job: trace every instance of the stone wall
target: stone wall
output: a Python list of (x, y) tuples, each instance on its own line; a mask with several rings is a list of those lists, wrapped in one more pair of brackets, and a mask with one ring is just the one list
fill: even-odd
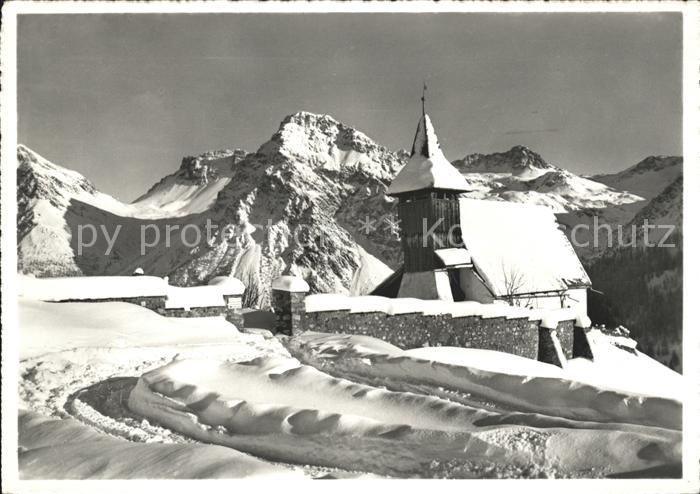
[(568, 321), (561, 321), (558, 325), (556, 330), (558, 339), (559, 339), (562, 349), (567, 359), (573, 358), (574, 338), (574, 320)]
[(559, 366), (559, 367), (563, 367), (563, 363), (557, 350), (553, 335), (552, 336), (553, 330), (546, 328), (539, 328), (538, 343), (538, 349), (537, 360)]
[(195, 307), (188, 310), (181, 308), (172, 308), (157, 310), (158, 313), (167, 317), (178, 317), (182, 318), (197, 317), (214, 317), (227, 314), (224, 306), (213, 306), (211, 307)]
[(558, 341), (565, 359), (573, 358), (574, 354), (574, 320), (559, 321), (556, 329), (541, 327), (539, 328), (537, 360), (563, 367), (563, 363), (556, 348), (555, 337)]
[(573, 346), (573, 358), (581, 357), (593, 360), (593, 355), (588, 339), (587, 334), (587, 330), (583, 328), (579, 327), (574, 327)]
[(305, 298), (306, 294), (301, 292), (293, 292), (273, 289), (271, 292), (272, 296), (272, 307), (276, 320), (275, 328), (276, 332), (289, 335), (300, 333), (307, 329), (303, 325), (303, 319), (305, 312)]
[(309, 331), (367, 335), (381, 339), (404, 349), (426, 346), (450, 346), (496, 350), (534, 359), (538, 357), (538, 344), (539, 334), (537, 321), (530, 321), (526, 318), (508, 319), (503, 317), (491, 318), (483, 318), (478, 316), (456, 317), (449, 315), (424, 315), (420, 313), (389, 315), (382, 312), (358, 313), (343, 310), (306, 313), (303, 318), (304, 329)]
[(242, 297), (239, 295), (224, 295), (225, 305), (221, 306), (197, 307), (193, 307), (188, 310), (180, 308), (170, 308), (157, 311), (167, 317), (209, 317), (224, 316), (228, 322), (232, 323), (240, 330), (244, 330), (244, 319), (242, 311)]
[(61, 300), (60, 303), (93, 303), (116, 302), (123, 302), (130, 303), (144, 307), (154, 311), (158, 311), (165, 308), (166, 296), (150, 296), (148, 297), (111, 298), (105, 299), (71, 299)]

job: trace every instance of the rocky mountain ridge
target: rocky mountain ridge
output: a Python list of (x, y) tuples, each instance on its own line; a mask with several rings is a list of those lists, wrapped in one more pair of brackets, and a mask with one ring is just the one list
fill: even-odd
[(452, 162), (458, 169), (464, 173), (478, 172), (497, 173), (509, 173), (517, 175), (531, 174), (539, 170), (555, 170), (559, 168), (546, 162), (542, 157), (525, 146), (517, 145), (507, 151), (488, 154), (475, 153), (467, 155), (463, 158)]
[(588, 178), (621, 190), (625, 190), (643, 197), (649, 200), (661, 193), (663, 189), (678, 177), (682, 175), (683, 158), (676, 156), (649, 156), (632, 166), (617, 173), (595, 175)]
[[(347, 291), (363, 293), (401, 263), (394, 202), (385, 196), (385, 189), (409, 157), (406, 151), (391, 152), (362, 133), (326, 115), (299, 112), (285, 118), (271, 138), (251, 154), (239, 149), (216, 151), (183, 158), (180, 168), (157, 183), (133, 204), (127, 205), (96, 191), (85, 178), (66, 169), (66, 180), (55, 182), (53, 170), (61, 169), (23, 147), (18, 148), (19, 173), (18, 196), (22, 208), (17, 227), (28, 240), (18, 246), (21, 270), (39, 275), (74, 274), (126, 274), (141, 266), (150, 274), (169, 276), (172, 283), (187, 285), (203, 283), (215, 275), (235, 275), (257, 291), (254, 303), (265, 304), (270, 279), (284, 271), (296, 272), (305, 277), (314, 291)], [(521, 145), (508, 151), (489, 155), (472, 154), (455, 163), (475, 189), (466, 195), (479, 198), (543, 204), (573, 221), (583, 213), (623, 210), (627, 223), (646, 202), (643, 198), (579, 176), (546, 162), (541, 156)], [(177, 236), (167, 248), (158, 244), (143, 255), (137, 250), (139, 230), (144, 224), (155, 221), (157, 226), (194, 224), (203, 229), (207, 221), (216, 226), (214, 235), (193, 247)], [(80, 221), (124, 227), (108, 258), (99, 253), (106, 243), (99, 239), (91, 252), (80, 257), (75, 254), (75, 239)], [(58, 204), (36, 201), (33, 183), (51, 184), (59, 190), (45, 195), (62, 198)], [(660, 166), (653, 166), (650, 172), (657, 173)]]

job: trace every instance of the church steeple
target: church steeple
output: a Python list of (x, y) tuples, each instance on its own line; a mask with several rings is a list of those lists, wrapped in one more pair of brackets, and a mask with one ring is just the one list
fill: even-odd
[[(420, 298), (444, 298), (437, 293), (445, 290), (438, 289), (437, 280), (445, 274), (429, 274), (445, 269), (439, 255), (442, 249), (459, 247), (461, 243), (460, 212), (459, 194), (470, 190), (469, 184), (464, 177), (444, 156), (430, 118), (425, 111), (425, 91), (428, 87), (424, 86), (421, 99), (422, 112), (414, 138), (409, 160), (389, 186), (386, 194), (398, 197), (398, 210), (401, 226), (401, 240), (404, 257), (405, 275), (400, 292), (404, 296), (414, 296)], [(422, 273), (419, 278), (424, 280), (419, 283), (423, 288), (414, 290), (413, 280), (417, 280), (415, 273)], [(432, 288), (427, 292), (423, 291), (429, 284)], [(444, 279), (439, 285), (444, 285)]]
[(387, 190), (387, 194), (393, 196), (424, 190), (443, 190), (459, 192), (464, 192), (470, 190), (468, 183), (459, 171), (447, 160), (442, 151), (430, 118), (425, 112), (425, 93), (426, 85), (421, 98), (423, 112), (419, 121), (414, 138), (409, 160), (392, 182)]

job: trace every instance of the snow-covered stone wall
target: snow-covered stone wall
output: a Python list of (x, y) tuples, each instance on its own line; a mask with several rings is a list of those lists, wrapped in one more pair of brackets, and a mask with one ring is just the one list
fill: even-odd
[(421, 313), (413, 313), (389, 315), (381, 312), (353, 313), (348, 310), (313, 312), (304, 314), (304, 329), (310, 331), (365, 335), (379, 338), (403, 349), (409, 349), (427, 346), (448, 346), (487, 349), (509, 353), (533, 359), (538, 359), (538, 323), (525, 317), (509, 319), (505, 317), (486, 318), (479, 316), (454, 317), (448, 314), (425, 315)]
[(69, 298), (53, 301), (49, 300), (49, 301), (59, 303), (72, 303), (81, 302), (85, 303), (96, 302), (102, 303), (111, 302), (122, 302), (134, 304), (158, 312), (163, 312), (166, 301), (166, 296), (140, 296), (138, 297), (118, 297), (94, 299), (90, 298)]
[[(486, 349), (513, 354), (562, 366), (566, 360), (576, 356), (590, 357), (584, 329), (586, 317), (581, 317), (572, 309), (538, 310), (515, 307), (503, 303), (453, 302), (372, 296), (353, 297), (339, 294), (319, 294), (307, 296), (303, 293), (293, 293), (273, 289), (273, 305), (277, 319), (277, 331), (287, 334), (297, 334), (305, 331), (363, 335), (379, 338), (403, 349), (444, 346)], [(574, 326), (580, 330), (575, 342)]]
[[(169, 317), (214, 317), (223, 316), (229, 322), (233, 324), (240, 330), (244, 329), (244, 319), (242, 311), (242, 295), (239, 294), (235, 295), (223, 295), (224, 304), (211, 305), (199, 304), (192, 305), (191, 307), (182, 307), (181, 304), (171, 307), (166, 304), (164, 308), (157, 311), (162, 315)], [(184, 290), (192, 290), (190, 288)]]
[(242, 298), (246, 287), (238, 280), (231, 277), (214, 277), (208, 285), (193, 287), (179, 287), (169, 285), (167, 279), (151, 276), (111, 276), (48, 278), (39, 278), (23, 276), (20, 279), (20, 296), (43, 301), (63, 303), (68, 302), (98, 303), (115, 302), (124, 302), (134, 304), (151, 310), (166, 317), (204, 317), (223, 316), (239, 329), (243, 329)]
[(567, 320), (557, 322), (554, 329), (541, 325), (540, 324), (538, 338), (538, 360), (563, 367), (566, 361), (576, 356), (575, 348), (574, 321)]

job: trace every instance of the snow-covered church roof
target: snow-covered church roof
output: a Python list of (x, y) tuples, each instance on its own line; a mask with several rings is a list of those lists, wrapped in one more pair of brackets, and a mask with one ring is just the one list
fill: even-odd
[(565, 290), (572, 287), (590, 286), (590, 280), (564, 232), (560, 230), (552, 211), (545, 207), (526, 204), (461, 198), (460, 203), (461, 228), (463, 241), (472, 261), (472, 265), (495, 296), (500, 296)]
[(401, 170), (390, 185), (387, 191), (387, 195), (393, 195), (433, 188), (451, 190), (462, 192), (470, 190), (469, 184), (463, 176), (445, 157), (441, 149), (431, 121), (427, 114), (423, 114), (418, 126), (414, 139), (411, 155), (407, 163)]

